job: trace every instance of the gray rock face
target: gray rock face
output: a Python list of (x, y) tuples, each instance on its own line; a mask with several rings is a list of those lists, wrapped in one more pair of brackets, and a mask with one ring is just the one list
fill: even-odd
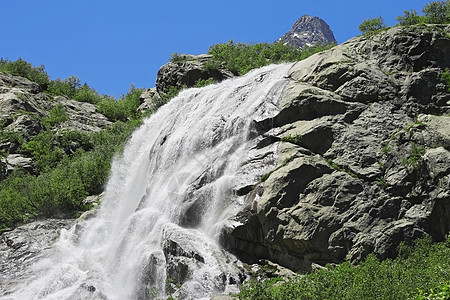
[(301, 48), (305, 46), (312, 46), (316, 44), (321, 44), (326, 45), (336, 43), (336, 40), (332, 31), (329, 26), (325, 21), (318, 17), (313, 17), (308, 15), (304, 15), (295, 22), (290, 31), (286, 32), (283, 36), (279, 38), (276, 42), (278, 42), (295, 46)]
[(205, 65), (211, 56), (206, 54), (198, 55), (199, 56), (182, 54), (175, 59), (161, 67), (157, 72), (156, 87), (158, 93), (167, 93), (171, 86), (178, 88), (187, 87), (193, 87), (199, 79), (205, 80), (213, 77), (215, 81), (220, 81), (235, 76), (231, 72), (225, 69), (208, 69)]
[(147, 111), (152, 111), (156, 109), (158, 105), (156, 103), (161, 101), (161, 97), (157, 91), (156, 88), (152, 88), (144, 90), (140, 98), (140, 106), (138, 107), (138, 111), (142, 112)]
[(450, 229), (450, 121), (448, 115), (450, 111), (448, 87), (440, 76), (449, 64), (450, 38), (450, 25), (430, 26), (396, 27), (371, 37), (359, 37), (295, 64), (290, 71), (290, 82), (284, 91), (278, 115), (273, 118), (257, 121), (258, 128), (264, 132), (266, 144), (275, 145), (278, 150), (277, 164), (268, 178), (248, 194), (247, 206), (236, 219), (238, 224), (223, 231), (222, 244), (248, 263), (255, 263), (264, 258), (296, 271), (310, 271), (314, 265), (349, 260), (357, 263), (373, 252), (380, 258), (393, 257), (401, 240), (407, 242), (428, 233), (436, 240), (443, 240)]
[(97, 112), (97, 108), (96, 105), (89, 103), (76, 101), (71, 99), (67, 99), (63, 97), (58, 97), (57, 102), (63, 105), (68, 115), (68, 120), (58, 125), (58, 129), (67, 129), (78, 130), (86, 132), (98, 132), (103, 128), (111, 123), (105, 116)]

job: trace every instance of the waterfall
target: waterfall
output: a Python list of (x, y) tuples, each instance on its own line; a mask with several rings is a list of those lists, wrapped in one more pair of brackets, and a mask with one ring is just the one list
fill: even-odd
[[(233, 222), (233, 218), (242, 207), (245, 197), (235, 192), (244, 184), (250, 185), (258, 182), (263, 170), (253, 170), (248, 166), (255, 151), (258, 134), (254, 120), (274, 117), (290, 64), (259, 68), (243, 76), (205, 87), (185, 90), (150, 117), (133, 134), (122, 154), (114, 159), (111, 172), (99, 210), (94, 217), (79, 222), (69, 230), (62, 230), (61, 235), (49, 254), (32, 267), (30, 277), (3, 299), (164, 299), (170, 294), (179, 299), (206, 299), (222, 293), (236, 292), (242, 271), (238, 260), (218, 246), (218, 237), (224, 226)], [(268, 162), (274, 164), (274, 156)]]

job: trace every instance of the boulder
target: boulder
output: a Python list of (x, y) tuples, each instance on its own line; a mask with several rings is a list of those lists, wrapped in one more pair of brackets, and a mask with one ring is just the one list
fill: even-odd
[(156, 82), (156, 89), (158, 93), (168, 93), (171, 86), (180, 89), (186, 87), (193, 87), (200, 80), (205, 80), (212, 78), (217, 82), (234, 76), (234, 74), (224, 68), (210, 69), (207, 67), (207, 63), (211, 56), (206, 54), (198, 55), (179, 54), (168, 63), (164, 65), (158, 70)]
[(162, 99), (158, 92), (156, 88), (151, 88), (143, 91), (139, 100), (140, 100), (140, 106), (138, 107), (138, 111), (142, 112), (149, 111), (154, 111), (160, 104), (162, 100)]
[(11, 154), (4, 158), (0, 161), (6, 165), (6, 173), (9, 174), (15, 169), (19, 167), (20, 168), (31, 173), (33, 172), (33, 162), (31, 158), (21, 156), (20, 154)]

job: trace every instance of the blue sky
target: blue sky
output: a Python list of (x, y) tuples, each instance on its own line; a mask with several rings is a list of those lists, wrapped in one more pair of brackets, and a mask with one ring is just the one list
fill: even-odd
[(311, 0), (307, 1), (295, 0), (268, 1), (264, 0), (228, 0), (224, 1), (208, 0), (174, 0), (170, 1), (118, 0), (103, 1), (95, 0), (68, 1), (64, 0), (2, 0), (0, 24), (2, 31), (0, 42), (0, 57), (15, 60), (20, 57), (35, 65), (44, 65), (51, 79), (64, 78), (75, 75), (102, 94), (118, 96), (127, 92), (131, 84), (144, 88), (154, 87), (158, 68), (166, 63), (173, 52), (195, 54), (206, 53), (210, 45), (226, 42), (231, 39), (236, 42), (272, 42), (288, 31), (296, 20), (304, 14), (321, 17), (329, 24), (339, 44), (359, 34), (358, 26), (364, 19), (382, 16), (388, 25), (394, 25), (396, 16), (401, 15), (404, 10), (415, 9), (419, 12), (428, 1), (421, 0), (333, 1)]

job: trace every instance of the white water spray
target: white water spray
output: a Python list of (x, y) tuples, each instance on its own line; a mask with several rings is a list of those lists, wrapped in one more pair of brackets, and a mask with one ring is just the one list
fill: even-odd
[[(122, 155), (114, 160), (111, 175), (98, 213), (94, 218), (81, 222), (68, 231), (63, 231), (51, 254), (33, 267), (33, 276), (4, 299), (160, 299), (173, 292), (180, 299), (206, 299), (214, 295), (236, 291), (234, 283), (238, 281), (239, 273), (235, 258), (221, 249), (216, 243), (220, 231), (241, 208), (244, 197), (238, 197), (235, 193), (237, 183), (236, 177), (255, 145), (252, 136), (254, 117), (267, 118), (275, 115), (281, 91), (287, 81), (284, 77), (291, 65), (279, 65), (255, 70), (246, 75), (200, 89), (191, 89), (184, 91), (147, 120), (133, 135)], [(263, 174), (254, 174), (252, 181), (256, 180)]]

